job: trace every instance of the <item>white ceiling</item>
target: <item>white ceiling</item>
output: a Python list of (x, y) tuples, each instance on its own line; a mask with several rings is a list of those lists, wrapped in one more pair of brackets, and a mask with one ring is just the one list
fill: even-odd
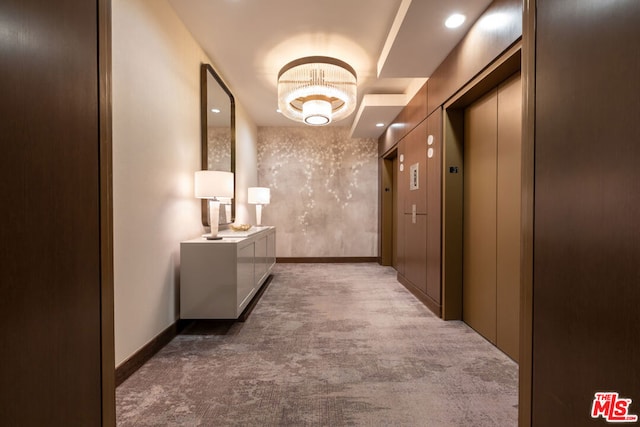
[[(217, 0), (169, 0), (172, 6), (212, 61), (215, 69), (228, 84), (237, 99), (258, 126), (303, 126), (277, 113), (277, 75), (280, 68), (292, 60), (307, 56), (331, 56), (349, 63), (357, 71), (359, 104), (354, 114), (334, 125), (351, 127), (352, 137), (377, 138), (385, 128), (375, 127), (376, 122), (389, 124), (461, 38), (491, 0)], [(468, 18), (461, 28), (451, 30), (444, 27), (444, 19), (453, 12), (464, 13)]]

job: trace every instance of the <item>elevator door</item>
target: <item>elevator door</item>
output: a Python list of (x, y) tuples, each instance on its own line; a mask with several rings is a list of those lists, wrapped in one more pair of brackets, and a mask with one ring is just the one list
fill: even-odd
[(520, 240), (521, 136), (521, 118), (522, 106), (520, 73), (507, 80), (468, 107), (465, 112), (464, 174), (463, 267), (463, 320), (478, 332), (514, 359), (518, 360), (519, 330)]
[(392, 190), (392, 207), (391, 212), (393, 216), (392, 221), (392, 228), (393, 232), (392, 239), (392, 265), (397, 271), (399, 267), (398, 266), (398, 217), (398, 171), (399, 165), (397, 156), (394, 156), (391, 162), (392, 178), (391, 192)]

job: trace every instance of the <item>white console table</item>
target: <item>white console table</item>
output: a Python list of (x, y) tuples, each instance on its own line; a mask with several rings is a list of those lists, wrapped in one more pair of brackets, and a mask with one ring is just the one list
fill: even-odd
[(275, 227), (253, 227), (245, 232), (235, 232), (231, 230), (225, 230), (218, 233), (222, 240), (209, 240), (198, 238), (181, 242), (180, 293), (180, 319), (237, 319), (267, 279), (275, 262), (275, 254), (276, 240)]

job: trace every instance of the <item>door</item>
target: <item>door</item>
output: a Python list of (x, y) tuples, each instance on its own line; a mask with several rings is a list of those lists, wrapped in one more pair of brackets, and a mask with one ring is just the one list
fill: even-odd
[(396, 267), (396, 227), (395, 223), (396, 215), (395, 211), (396, 207), (397, 197), (395, 189), (395, 180), (397, 173), (395, 169), (397, 166), (397, 157), (395, 152), (379, 159), (380, 181), (380, 195), (379, 199), (380, 205), (379, 217), (380, 229), (380, 261), (381, 265)]
[(465, 112), (463, 246), (463, 320), (514, 359), (518, 360), (519, 332), (520, 243), (521, 143), (521, 117), (522, 107), (520, 74), (518, 73), (488, 93), (468, 107)]
[(465, 161), (464, 180), (463, 241), (463, 320), (492, 343), (496, 344), (496, 224), (497, 170), (497, 88), (496, 88), (467, 108), (465, 115), (464, 157)]
[(399, 165), (397, 156), (394, 156), (391, 162), (392, 174), (391, 172), (392, 182), (390, 187), (389, 187), (392, 194), (392, 198), (391, 202), (392, 206), (391, 212), (392, 216), (392, 228), (393, 232), (392, 241), (392, 266), (398, 271), (398, 235), (399, 237), (398, 228), (398, 193), (397, 189), (398, 183), (398, 171)]
[(497, 204), (496, 217), (497, 223), (496, 248), (497, 266), (496, 287), (497, 345), (517, 362), (519, 347), (520, 282), (521, 182), (522, 100), (521, 79), (519, 73), (498, 87), (498, 117)]

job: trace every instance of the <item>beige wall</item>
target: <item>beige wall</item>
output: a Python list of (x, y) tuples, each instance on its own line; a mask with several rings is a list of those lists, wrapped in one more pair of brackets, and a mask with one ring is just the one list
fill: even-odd
[[(113, 137), (115, 329), (116, 366), (123, 362), (178, 319), (179, 243), (204, 232), (200, 219), (200, 202), (193, 197), (193, 173), (200, 165), (199, 64), (210, 61), (165, 0), (113, 0)], [(349, 139), (347, 128), (257, 128), (236, 98), (236, 222), (255, 224), (255, 208), (246, 203), (248, 187), (262, 185), (272, 187), (272, 204), (263, 212), (263, 223), (278, 226), (277, 255), (281, 257), (306, 257), (377, 256), (377, 149), (375, 140)], [(262, 165), (259, 176), (258, 160)]]
[(276, 253), (278, 257), (373, 257), (378, 255), (378, 212), (377, 141), (373, 139), (350, 139), (348, 128), (340, 127), (259, 127), (258, 132), (258, 169), (259, 185), (271, 188), (271, 204), (263, 209), (263, 224), (277, 226), (277, 247)]
[[(120, 364), (179, 318), (177, 293), (180, 241), (196, 236), (204, 231), (200, 221), (200, 202), (193, 197), (193, 171), (200, 169), (199, 63), (210, 61), (165, 0), (113, 0), (113, 136), (115, 339), (116, 365)], [(246, 192), (246, 187), (256, 185), (256, 129), (237, 102), (238, 151), (237, 162), (239, 200)], [(246, 206), (238, 205), (238, 217), (247, 216)]]

